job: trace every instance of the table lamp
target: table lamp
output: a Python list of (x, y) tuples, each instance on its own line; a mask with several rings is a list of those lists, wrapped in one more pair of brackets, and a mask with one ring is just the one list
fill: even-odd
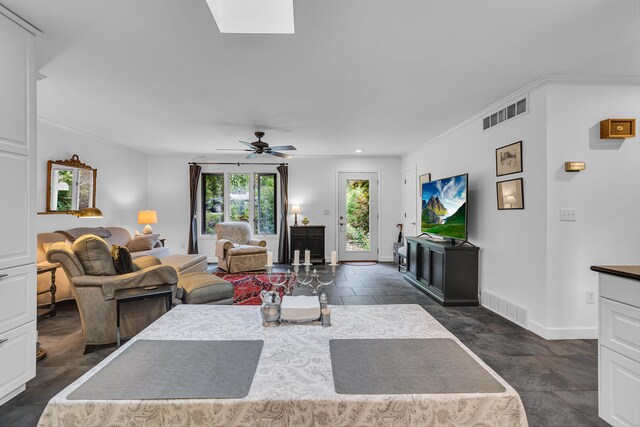
[(508, 195), (504, 197), (504, 207), (507, 208), (512, 208), (516, 203), (516, 197), (513, 195)]
[(301, 214), (301, 207), (298, 205), (293, 205), (291, 208), (291, 213), (295, 214), (294, 215), (294, 224), (292, 225), (297, 226), (298, 224), (297, 216), (300, 212)]
[(155, 210), (147, 210), (143, 211), (138, 211), (138, 224), (146, 224), (143, 230), (143, 234), (152, 234), (153, 230), (150, 224), (155, 224), (158, 222), (157, 213)]

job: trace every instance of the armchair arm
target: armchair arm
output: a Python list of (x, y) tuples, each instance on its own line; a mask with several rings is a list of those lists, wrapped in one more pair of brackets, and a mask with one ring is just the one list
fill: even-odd
[(145, 256), (139, 257), (133, 260), (134, 267), (136, 267), (136, 270), (143, 270), (149, 267), (155, 266), (157, 265), (161, 265), (161, 262), (157, 257), (148, 255), (150, 256)]
[(94, 287), (101, 286), (104, 294), (105, 300), (114, 299), (116, 290), (159, 285), (166, 284), (175, 286), (178, 282), (178, 276), (176, 271), (172, 266), (157, 265), (131, 273), (114, 276), (91, 276), (85, 275), (71, 278), (75, 287)]
[(233, 242), (227, 239), (218, 239), (216, 243), (215, 254), (218, 259), (221, 260), (225, 258), (225, 252), (229, 249), (233, 248)]
[(267, 247), (267, 242), (264, 240), (260, 239), (250, 238), (247, 244), (253, 246)]

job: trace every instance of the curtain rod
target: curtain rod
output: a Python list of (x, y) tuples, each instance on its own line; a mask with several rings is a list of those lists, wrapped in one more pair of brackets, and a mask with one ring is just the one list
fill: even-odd
[(240, 162), (189, 162), (190, 165), (238, 165), (236, 166), (245, 165), (287, 165), (288, 167), (288, 163), (262, 163)]

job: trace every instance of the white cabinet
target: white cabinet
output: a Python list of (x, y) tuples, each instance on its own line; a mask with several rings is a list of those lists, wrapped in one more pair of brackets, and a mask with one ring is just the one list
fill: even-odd
[(598, 361), (599, 389), (599, 416), (613, 426), (640, 427), (640, 267), (592, 267), (592, 270), (599, 271), (599, 356)]
[(0, 188), (2, 237), (0, 241), (0, 405), (23, 390), (27, 382), (35, 376), (36, 322), (36, 278), (35, 255), (36, 250), (35, 173), (36, 122), (35, 107), (36, 74), (34, 56), (34, 37), (39, 31), (0, 5)]

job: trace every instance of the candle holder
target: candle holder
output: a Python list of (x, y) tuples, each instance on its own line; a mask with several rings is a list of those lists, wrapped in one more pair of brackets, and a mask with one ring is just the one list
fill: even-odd
[[(320, 275), (315, 268), (310, 274), (312, 263), (306, 263), (300, 264), (295, 262), (292, 266), (294, 270), (293, 274), (289, 268), (285, 274), (284, 272), (284, 280), (280, 281), (276, 281), (272, 278), (273, 272), (273, 265), (266, 265), (267, 274), (270, 284), (275, 287), (284, 287), (285, 291), (285, 295), (291, 295), (293, 288), (296, 284), (299, 286), (307, 286), (311, 288), (314, 295), (318, 295), (318, 290), (333, 283), (335, 279), (337, 264), (330, 264), (331, 270), (332, 271), (330, 280), (324, 281), (320, 279)], [(304, 266), (304, 276), (299, 275), (300, 266)]]

